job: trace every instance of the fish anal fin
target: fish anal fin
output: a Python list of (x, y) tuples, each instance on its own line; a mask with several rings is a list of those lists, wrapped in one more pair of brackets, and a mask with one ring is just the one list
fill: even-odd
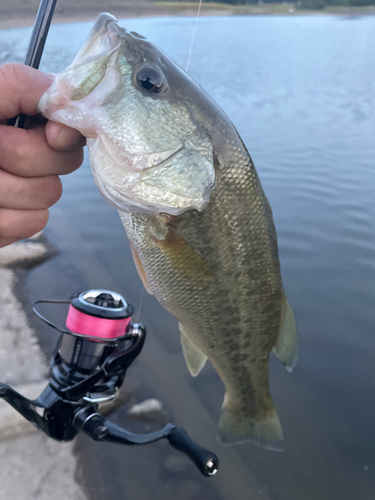
[(130, 243), (130, 247), (133, 259), (139, 276), (147, 292), (151, 295), (153, 295), (152, 291), (151, 291), (149, 283), (142, 263), (137, 253), (131, 244)]
[(184, 357), (188, 368), (190, 373), (193, 377), (197, 376), (203, 368), (206, 362), (207, 357), (194, 343), (187, 335), (184, 330), (180, 322), (179, 326), (181, 335), (181, 341)]
[(277, 357), (281, 360), (286, 367), (288, 371), (292, 371), (292, 370), (296, 363), (298, 358), (298, 346), (297, 331), (293, 312), (286, 296), (285, 299), (282, 322), (277, 342), (273, 349), (273, 351)]

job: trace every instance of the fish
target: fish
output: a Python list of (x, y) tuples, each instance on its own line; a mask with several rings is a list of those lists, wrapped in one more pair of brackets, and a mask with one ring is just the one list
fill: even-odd
[(190, 374), (197, 377), (209, 359), (225, 386), (225, 394), (218, 425), (218, 438), (224, 445), (250, 440), (269, 448), (280, 448), (284, 433), (269, 389), (269, 355), (272, 350), (290, 371), (294, 367), (298, 354), (297, 330), (293, 313), (282, 284), (276, 232), (272, 212), (250, 155), (232, 122), (195, 80), (145, 37), (121, 27), (112, 15), (103, 12), (97, 19), (91, 33), (71, 64), (58, 75), (39, 103), (39, 111), (47, 118), (77, 129), (87, 138), (93, 176), (104, 198), (118, 210), (129, 240), (136, 267), (147, 291), (178, 319), (183, 353)]

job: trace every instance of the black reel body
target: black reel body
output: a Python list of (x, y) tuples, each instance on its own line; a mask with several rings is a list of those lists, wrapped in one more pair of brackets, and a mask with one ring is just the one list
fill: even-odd
[(142, 445), (166, 438), (173, 447), (186, 454), (194, 463), (204, 476), (211, 476), (217, 472), (218, 460), (216, 455), (195, 443), (188, 435), (184, 429), (168, 424), (161, 430), (148, 434), (134, 434), (112, 423), (98, 412), (98, 405), (113, 399), (123, 382), (128, 368), (141, 351), (146, 337), (146, 328), (141, 324), (131, 322), (133, 307), (119, 294), (104, 290), (90, 290), (72, 296), (66, 321), (67, 330), (60, 328), (40, 314), (35, 305), (41, 303), (49, 303), (58, 301), (37, 301), (34, 305), (34, 310), (41, 319), (54, 328), (60, 331), (61, 335), (50, 363), (50, 378), (49, 383), (40, 396), (34, 400), (29, 400), (7, 385), (0, 383), (0, 398), (5, 400), (39, 429), (52, 438), (61, 441), (71, 441), (80, 430), (97, 441), (107, 441), (130, 445)]

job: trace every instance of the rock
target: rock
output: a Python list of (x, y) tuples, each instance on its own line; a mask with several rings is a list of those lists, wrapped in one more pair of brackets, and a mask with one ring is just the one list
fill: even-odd
[(127, 416), (133, 419), (146, 421), (153, 422), (164, 421), (165, 417), (163, 410), (162, 403), (158, 399), (154, 398), (149, 398), (138, 404), (133, 405), (127, 412)]
[(44, 242), (37, 241), (29, 239), (14, 243), (0, 249), (0, 267), (11, 267), (19, 265), (25, 266), (30, 266), (30, 264), (39, 264), (48, 258), (51, 253)]

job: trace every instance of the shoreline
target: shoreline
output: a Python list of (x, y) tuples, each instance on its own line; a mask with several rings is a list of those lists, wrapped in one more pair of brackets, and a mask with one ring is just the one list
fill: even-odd
[[(294, 3), (285, 2), (276, 4), (244, 5), (236, 5), (208, 3), (202, 5), (200, 16), (204, 17), (209, 16), (318, 16), (368, 16), (375, 15), (375, 6), (358, 7), (330, 6), (321, 10), (301, 10), (295, 7)], [(108, 9), (114, 16), (120, 19), (133, 18), (166, 17), (197, 17), (196, 2), (171, 2), (161, 1), (146, 5), (142, 4), (137, 7), (132, 6), (124, 8), (113, 7)], [(81, 9), (57, 9), (53, 18), (53, 24), (93, 21), (104, 10), (95, 6), (89, 12), (83, 5)], [(35, 20), (36, 12), (24, 12), (20, 15), (19, 11), (8, 9), (0, 9), (1, 13), (0, 22), (0, 29), (8, 29), (33, 26)]]
[[(55, 256), (56, 250), (40, 232), (36, 237), (16, 243), (0, 249), (0, 294), (2, 305), (0, 321), (2, 334), (0, 338), (0, 381), (9, 385), (25, 396), (31, 399), (38, 397), (48, 383), (48, 362), (39, 344), (36, 332), (30, 321), (30, 306), (26, 304), (24, 279), (29, 269)], [(60, 443), (49, 438), (18, 413), (7, 402), (0, 399), (0, 480), (2, 485), (1, 498), (15, 498), (19, 500), (27, 500), (31, 497), (46, 500), (51, 499), (51, 485), (53, 485), (53, 500), (63, 500), (68, 497), (78, 500), (90, 500), (85, 490), (85, 486), (77, 475), (80, 465), (74, 451), (74, 443)]]

